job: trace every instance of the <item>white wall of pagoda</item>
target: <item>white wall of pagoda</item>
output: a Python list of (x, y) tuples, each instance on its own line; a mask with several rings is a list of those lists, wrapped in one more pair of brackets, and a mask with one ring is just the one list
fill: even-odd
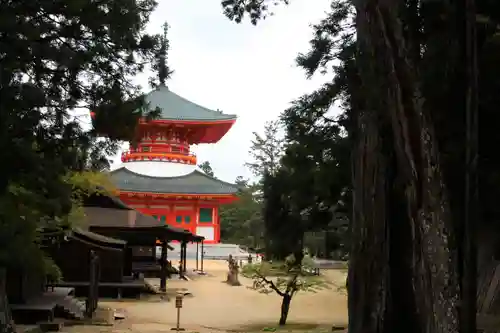
[(194, 165), (177, 163), (173, 162), (159, 161), (130, 161), (123, 164), (125, 168), (131, 171), (139, 174), (144, 175), (155, 177), (177, 177), (186, 175), (196, 170), (198, 166)]

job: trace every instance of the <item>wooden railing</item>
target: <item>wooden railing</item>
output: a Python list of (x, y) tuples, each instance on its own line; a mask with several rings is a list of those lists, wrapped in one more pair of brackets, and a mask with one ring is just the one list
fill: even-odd
[(163, 161), (176, 162), (180, 163), (196, 165), (197, 161), (196, 155), (192, 153), (185, 153), (163, 152), (148, 152), (130, 151), (126, 151), (122, 153), (121, 162), (157, 160), (158, 159)]

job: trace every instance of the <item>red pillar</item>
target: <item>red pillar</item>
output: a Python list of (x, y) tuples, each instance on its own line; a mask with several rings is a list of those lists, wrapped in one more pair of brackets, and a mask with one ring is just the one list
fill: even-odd
[(218, 206), (214, 206), (213, 211), (214, 217), (213, 215), (214, 231), (214, 243), (220, 243), (220, 231), (219, 208)]

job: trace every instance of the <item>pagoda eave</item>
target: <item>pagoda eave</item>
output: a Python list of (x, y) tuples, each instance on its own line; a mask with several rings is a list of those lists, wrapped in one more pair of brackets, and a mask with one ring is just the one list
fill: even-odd
[(184, 193), (166, 193), (144, 192), (119, 191), (120, 196), (131, 198), (146, 198), (157, 199), (178, 200), (182, 201), (189, 200), (198, 200), (215, 201), (221, 203), (229, 203), (234, 201), (238, 199), (237, 195), (231, 194), (200, 194), (192, 193), (188, 194)]
[(219, 124), (234, 124), (237, 118), (233, 118), (218, 120), (197, 120), (175, 119), (153, 119), (149, 120), (144, 117), (139, 120), (139, 124), (146, 124), (169, 125), (207, 125), (211, 126)]
[(168, 127), (187, 128), (191, 133), (187, 143), (191, 144), (197, 144), (216, 143), (229, 131), (236, 121), (236, 118), (221, 120), (192, 120), (170, 119), (159, 119), (147, 120), (146, 118), (142, 118), (139, 123), (138, 131), (141, 127), (146, 128), (153, 126), (164, 127)]

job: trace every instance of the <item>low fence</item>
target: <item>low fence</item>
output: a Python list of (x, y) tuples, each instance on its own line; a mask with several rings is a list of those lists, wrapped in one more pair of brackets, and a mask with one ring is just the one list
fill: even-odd
[[(205, 254), (203, 257), (204, 260), (228, 260), (228, 255), (215, 255)], [(180, 256), (178, 252), (169, 251), (168, 254), (168, 260), (180, 260)], [(237, 261), (244, 260), (248, 260), (248, 255), (232, 255), (234, 259), (239, 260)], [(196, 258), (196, 253), (189, 253), (189, 251), (186, 255), (187, 260), (188, 259), (195, 260)], [(253, 261), (258, 260), (258, 256), (254, 255), (252, 255), (252, 259)], [(201, 260), (201, 254), (199, 254), (197, 259)], [(160, 254), (156, 255), (158, 259), (160, 258)]]
[(317, 268), (324, 269), (347, 269), (348, 265), (346, 261), (331, 260), (325, 259), (314, 259)]

